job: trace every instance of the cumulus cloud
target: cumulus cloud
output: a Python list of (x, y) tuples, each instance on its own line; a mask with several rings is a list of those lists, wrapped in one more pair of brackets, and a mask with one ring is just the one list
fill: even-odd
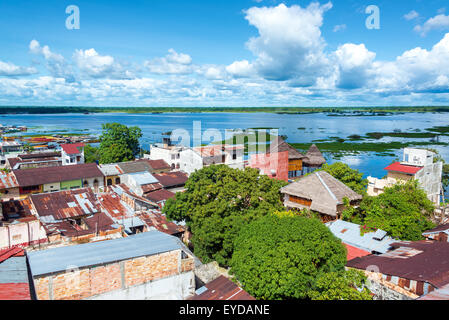
[(151, 73), (160, 74), (189, 74), (193, 72), (194, 68), (192, 64), (192, 58), (187, 54), (182, 53), (178, 53), (173, 49), (169, 49), (169, 53), (164, 57), (145, 61), (144, 65)]
[(332, 8), (331, 2), (324, 5), (315, 2), (305, 8), (295, 5), (288, 7), (283, 4), (273, 7), (251, 8), (246, 11), (246, 18), (250, 24), (258, 29), (259, 36), (252, 38), (247, 42), (247, 46), (257, 58), (253, 64), (258, 73), (266, 79), (279, 81), (292, 80), (297, 86), (312, 86), (316, 80), (316, 75), (324, 74), (327, 63), (327, 59), (323, 51), (325, 44), (320, 28), (323, 23), (323, 13)]
[(357, 45), (355, 44), (350, 43), (339, 46), (335, 53), (339, 68), (339, 79), (337, 85), (338, 87), (346, 89), (353, 89), (363, 87), (368, 79), (369, 71), (372, 67), (373, 62), (376, 56), (374, 52), (369, 51), (364, 44)]
[(18, 66), (14, 64), (13, 63), (0, 61), (0, 76), (14, 77), (19, 76), (26, 76), (38, 73), (38, 71), (33, 67), (24, 67)]
[(255, 72), (253, 65), (246, 60), (242, 60), (240, 61), (236, 61), (226, 67), (226, 71), (231, 75), (234, 77), (238, 78), (242, 78), (249, 77), (253, 76)]
[(405, 19), (410, 21), (411, 20), (415, 19), (419, 17), (419, 13), (414, 10), (413, 10), (408, 13), (404, 15), (404, 17)]
[(61, 54), (55, 53), (50, 50), (49, 46), (46, 45), (42, 47), (38, 41), (33, 39), (29, 45), (30, 52), (37, 55), (43, 56), (46, 61), (46, 66), (49, 71), (53, 76), (58, 77), (64, 78), (68, 81), (74, 81), (74, 77), (71, 66), (67, 63), (65, 59)]
[(95, 78), (106, 78), (127, 79), (131, 79), (135, 77), (132, 72), (126, 69), (119, 63), (115, 61), (113, 57), (107, 55), (103, 56), (97, 53), (94, 48), (86, 50), (76, 50), (72, 57), (80, 71), (89, 76)]
[(449, 30), (449, 15), (440, 14), (427, 20), (423, 25), (419, 25), (415, 26), (414, 30), (420, 34), (421, 36), (425, 36), (429, 32), (433, 30)]

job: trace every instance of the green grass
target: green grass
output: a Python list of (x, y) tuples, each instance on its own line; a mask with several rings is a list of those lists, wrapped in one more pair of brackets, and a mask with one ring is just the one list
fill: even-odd
[[(335, 141), (331, 142), (315, 143), (319, 149), (323, 152), (327, 152), (335, 154), (356, 154), (362, 152), (375, 152), (379, 154), (388, 154), (390, 155), (392, 151), (414, 146), (418, 147), (436, 145), (446, 146), (449, 145), (448, 143), (438, 142), (422, 142), (420, 141), (402, 142), (374, 143), (376, 142), (364, 143), (342, 142)], [(297, 149), (305, 151), (308, 150), (312, 143), (289, 143)]]

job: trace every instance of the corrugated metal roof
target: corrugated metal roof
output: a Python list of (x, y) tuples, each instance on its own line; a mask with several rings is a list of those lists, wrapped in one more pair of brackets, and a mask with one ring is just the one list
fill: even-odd
[(81, 148), (85, 147), (85, 144), (83, 143), (74, 143), (72, 144), (65, 144), (61, 145), (61, 148), (68, 154), (80, 154), (81, 152)]
[(407, 279), (427, 282), (438, 288), (449, 284), (449, 272), (448, 268), (449, 262), (449, 242), (427, 241), (403, 241), (390, 244), (395, 249), (381, 255), (372, 255), (354, 259), (348, 262), (346, 266), (362, 270), (366, 270), (372, 266), (376, 266), (380, 273)]
[(99, 204), (91, 188), (85, 188), (83, 189), (69, 190), (50, 193), (32, 195), (31, 198), (37, 212), (40, 217), (49, 216), (53, 217), (55, 220), (59, 220), (68, 218), (92, 214), (100, 212)]
[(28, 283), (28, 279), (26, 262), (26, 258), (23, 256), (21, 257), (12, 257), (6, 260), (0, 264), (0, 283)]
[(436, 290), (431, 292), (426, 295), (422, 296), (416, 300), (449, 300), (449, 285), (446, 285)]
[(378, 230), (378, 232), (374, 232), (366, 233), (362, 236), (360, 234), (360, 225), (341, 220), (337, 220), (326, 224), (334, 235), (340, 239), (345, 243), (360, 249), (370, 252), (374, 252), (383, 253), (387, 252), (391, 244), (398, 241), (391, 238), (387, 236), (382, 237), (380, 241), (375, 239), (377, 235), (377, 237), (381, 237), (384, 233), (387, 234), (382, 230)]
[(414, 166), (401, 164), (400, 162), (396, 162), (392, 164), (384, 168), (384, 169), (388, 171), (392, 171), (410, 174), (415, 174), (420, 171), (424, 167), (420, 167)]
[(103, 165), (99, 165), (99, 168), (102, 173), (106, 176), (114, 176), (123, 174), (123, 172), (119, 166), (118, 164), (101, 164)]
[(14, 174), (13, 173), (9, 173), (7, 174), (3, 172), (0, 172), (0, 190), (3, 189), (16, 188), (18, 187), (18, 183)]
[(256, 300), (254, 298), (241, 288), (233, 282), (223, 276), (219, 276), (219, 277), (205, 285), (205, 286), (197, 290), (195, 296), (188, 300)]
[(134, 173), (129, 173), (128, 176), (129, 176), (135, 180), (138, 185), (145, 185), (149, 184), (158, 183), (158, 181), (151, 173), (147, 172), (138, 172)]
[(123, 238), (92, 243), (82, 244), (74, 246), (62, 247), (51, 249), (31, 252), (27, 253), (32, 275), (36, 276), (63, 271), (76, 266), (79, 268), (129, 259), (172, 251), (182, 248), (176, 238), (158, 231), (150, 231)]

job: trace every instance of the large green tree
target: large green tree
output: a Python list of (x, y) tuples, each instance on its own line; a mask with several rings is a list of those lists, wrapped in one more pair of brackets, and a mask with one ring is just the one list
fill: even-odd
[(85, 163), (92, 163), (100, 160), (100, 152), (99, 148), (94, 147), (89, 144), (86, 144), (84, 148)]
[(212, 165), (192, 173), (185, 185), (186, 191), (181, 193), (177, 193), (175, 198), (167, 200), (163, 210), (169, 219), (178, 221), (185, 220), (192, 233), (192, 243), (194, 247), (194, 253), (205, 262), (216, 260), (220, 265), (227, 266), (232, 255), (234, 240), (242, 226), (262, 216), (283, 208), (279, 190), (286, 182), (268, 178), (259, 174), (257, 169), (246, 168), (245, 170), (233, 169), (225, 165)]
[(361, 195), (365, 195), (368, 182), (367, 179), (362, 178), (364, 174), (355, 169), (350, 168), (348, 165), (341, 162), (336, 162), (330, 165), (328, 164), (324, 164), (321, 170), (325, 171), (349, 187), (354, 191)]
[(134, 160), (136, 155), (138, 155), (140, 149), (139, 144), (139, 140), (142, 136), (141, 129), (135, 126), (129, 127), (119, 123), (107, 123), (102, 125), (102, 134), (100, 137), (100, 145), (99, 149), (100, 159), (100, 163), (104, 164), (111, 163)]
[(369, 290), (365, 287), (366, 283), (366, 276), (359, 270), (350, 269), (349, 271), (332, 272), (321, 274), (316, 280), (312, 289), (308, 295), (313, 300), (373, 300)]
[(385, 188), (384, 192), (376, 197), (365, 196), (358, 208), (349, 208), (344, 211), (342, 215), (344, 220), (353, 222), (362, 225), (365, 232), (373, 231), (377, 229), (381, 229), (387, 232), (391, 236), (403, 240), (415, 241), (423, 239), (422, 232), (435, 226), (430, 219), (434, 210), (434, 205), (427, 197), (425, 192), (419, 188), (417, 181), (410, 181), (406, 183), (399, 183), (389, 188)]
[(270, 214), (252, 222), (243, 228), (235, 240), (235, 248), (231, 262), (231, 270), (247, 292), (259, 299), (277, 300), (292, 299), (305, 299), (310, 298), (311, 291), (315, 286), (316, 280), (327, 272), (344, 272), (344, 266), (346, 262), (346, 250), (339, 239), (335, 237), (327, 227), (317, 219), (290, 215), (281, 216), (277, 214)]

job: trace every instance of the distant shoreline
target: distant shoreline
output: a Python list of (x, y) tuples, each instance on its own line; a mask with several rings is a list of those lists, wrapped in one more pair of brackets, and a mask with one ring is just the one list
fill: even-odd
[(405, 113), (444, 112), (449, 112), (449, 106), (430, 106), (412, 107), (408, 106), (400, 107), (250, 107), (246, 108), (242, 107), (47, 107), (43, 106), (37, 107), (13, 106), (0, 106), (0, 115), (11, 114), (49, 114), (82, 113), (86, 114), (97, 113), (124, 113), (135, 114), (150, 113), (154, 114), (173, 113), (262, 113), (295, 114), (328, 113), (328, 116), (387, 116), (392, 114)]

